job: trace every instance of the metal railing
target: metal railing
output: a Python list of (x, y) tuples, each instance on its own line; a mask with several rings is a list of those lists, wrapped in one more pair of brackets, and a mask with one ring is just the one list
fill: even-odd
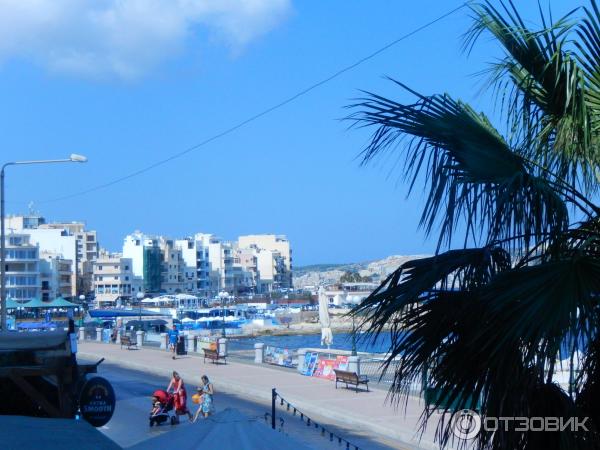
[(228, 338), (228, 353), (229, 357), (231, 357), (249, 361), (254, 359), (255, 352), (254, 347), (254, 342), (252, 342), (242, 338), (238, 339), (232, 338)]
[[(384, 372), (385, 365), (384, 367), (385, 360), (382, 358), (366, 358), (360, 360), (360, 374), (368, 377), (371, 383), (376, 383), (384, 385), (387, 387), (391, 386), (394, 382), (396, 372), (400, 364), (400, 360), (393, 360)], [(412, 395), (421, 396), (422, 384), (419, 382), (408, 382), (403, 383), (403, 387), (408, 389), (408, 392)]]

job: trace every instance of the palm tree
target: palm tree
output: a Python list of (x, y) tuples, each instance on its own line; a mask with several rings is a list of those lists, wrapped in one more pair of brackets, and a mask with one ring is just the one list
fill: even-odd
[[(427, 197), (419, 223), (429, 235), (439, 230), (435, 256), (407, 262), (390, 275), (352, 314), (362, 317), (361, 328), (373, 339), (390, 329), (392, 341), (385, 368), (395, 371), (390, 396), (396, 403), (407, 397), (409, 382), (420, 380), (426, 370), (428, 382), (439, 394), (423, 412), (422, 423), (424, 427), (437, 407), (448, 413), (438, 424), (436, 436), (443, 447), (451, 442), (455, 405), (476, 408), (485, 417), (578, 417), (590, 431), (537, 432), (519, 431), (517, 422), (495, 432), (482, 430), (474, 441), (477, 448), (509, 449), (600, 448), (600, 303), (600, 207), (592, 200), (597, 197), (600, 163), (600, 11), (595, 0), (556, 21), (540, 10), (542, 22), (540, 30), (529, 29), (510, 0), (495, 5), (487, 2), (470, 6), (473, 24), (464, 41), (468, 50), (482, 33), (489, 34), (504, 48), (505, 58), (490, 65), (488, 88), (497, 95), (502, 118), (497, 128), (487, 116), (448, 95), (423, 96), (396, 82), (416, 97), (414, 104), (403, 104), (369, 92), (354, 105), (351, 117), (357, 127), (374, 127), (374, 133), (362, 156), (364, 165), (387, 152), (400, 152), (405, 162), (403, 174), (412, 191), (423, 180)], [(584, 354), (576, 385), (567, 393), (552, 381), (558, 357)], [(400, 358), (400, 365), (392, 365), (394, 358)]]

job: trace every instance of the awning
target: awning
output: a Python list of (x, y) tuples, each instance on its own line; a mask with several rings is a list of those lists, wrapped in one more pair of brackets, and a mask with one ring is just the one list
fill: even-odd
[(96, 297), (96, 301), (101, 302), (110, 302), (115, 303), (120, 296), (120, 294), (98, 294)]
[(53, 302), (45, 302), (38, 298), (34, 298), (25, 304), (22, 305), (23, 307), (28, 308), (51, 308), (56, 307), (51, 303)]
[(57, 324), (52, 322), (22, 322), (17, 324), (17, 328), (20, 329), (28, 330), (39, 329), (55, 329), (57, 328)]
[(61, 297), (56, 299), (51, 302), (51, 306), (59, 308), (64, 308), (76, 307), (80, 306), (76, 304), (68, 301)]
[(97, 309), (95, 310), (90, 310), (89, 314), (91, 318), (105, 318), (128, 317), (151, 316), (165, 316), (169, 314), (163, 314), (151, 311), (144, 310), (120, 309)]
[(10, 298), (9, 297), (6, 301), (6, 308), (9, 309), (14, 309), (26, 306), (28, 302), (18, 302)]

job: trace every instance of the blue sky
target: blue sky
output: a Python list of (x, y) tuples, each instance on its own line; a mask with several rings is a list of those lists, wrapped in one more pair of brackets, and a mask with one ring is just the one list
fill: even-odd
[[(368, 130), (348, 130), (349, 123), (339, 120), (349, 112), (343, 108), (364, 89), (409, 102), (410, 97), (382, 77), (391, 76), (425, 94), (448, 92), (473, 104), (476, 108), (490, 111), (490, 99), (478, 95), (482, 80), (473, 74), (485, 68), (485, 62), (502, 55), (497, 47), (484, 37), (469, 57), (461, 51), (461, 36), (470, 26), (466, 8), (401, 43), (360, 66), (270, 114), (185, 156), (108, 188), (58, 201), (48, 201), (84, 190), (126, 175), (192, 146), (273, 105), (457, 6), (459, 2), (424, 0), (419, 2), (299, 1), (205, 1), (211, 8), (184, 9), (176, 2), (128, 0), (133, 11), (105, 11), (98, 22), (98, 2), (48, 2), (48, 12), (38, 5), (36, 16), (20, 7), (2, 6), (0, 26), (0, 123), (2, 160), (59, 158), (73, 152), (88, 155), (89, 163), (7, 168), (7, 213), (26, 213), (29, 202), (49, 220), (83, 220), (99, 233), (100, 244), (111, 250), (120, 250), (124, 236), (135, 229), (177, 237), (206, 231), (228, 239), (248, 233), (285, 233), (293, 244), (295, 265), (372, 260), (394, 254), (431, 253), (436, 243), (418, 230), (421, 196), (406, 197), (406, 187), (398, 182), (399, 167), (392, 168), (384, 162), (360, 168), (357, 156), (369, 138)], [(552, 1), (555, 17), (578, 5), (577, 1)], [(537, 23), (536, 2), (518, 2), (525, 16)]]

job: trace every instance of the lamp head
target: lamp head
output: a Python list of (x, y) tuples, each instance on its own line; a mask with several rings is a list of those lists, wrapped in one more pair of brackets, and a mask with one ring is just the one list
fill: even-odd
[(73, 162), (79, 162), (84, 163), (82, 162), (87, 162), (88, 158), (82, 155), (76, 154), (74, 154), (74, 153), (70, 155), (70, 160)]

